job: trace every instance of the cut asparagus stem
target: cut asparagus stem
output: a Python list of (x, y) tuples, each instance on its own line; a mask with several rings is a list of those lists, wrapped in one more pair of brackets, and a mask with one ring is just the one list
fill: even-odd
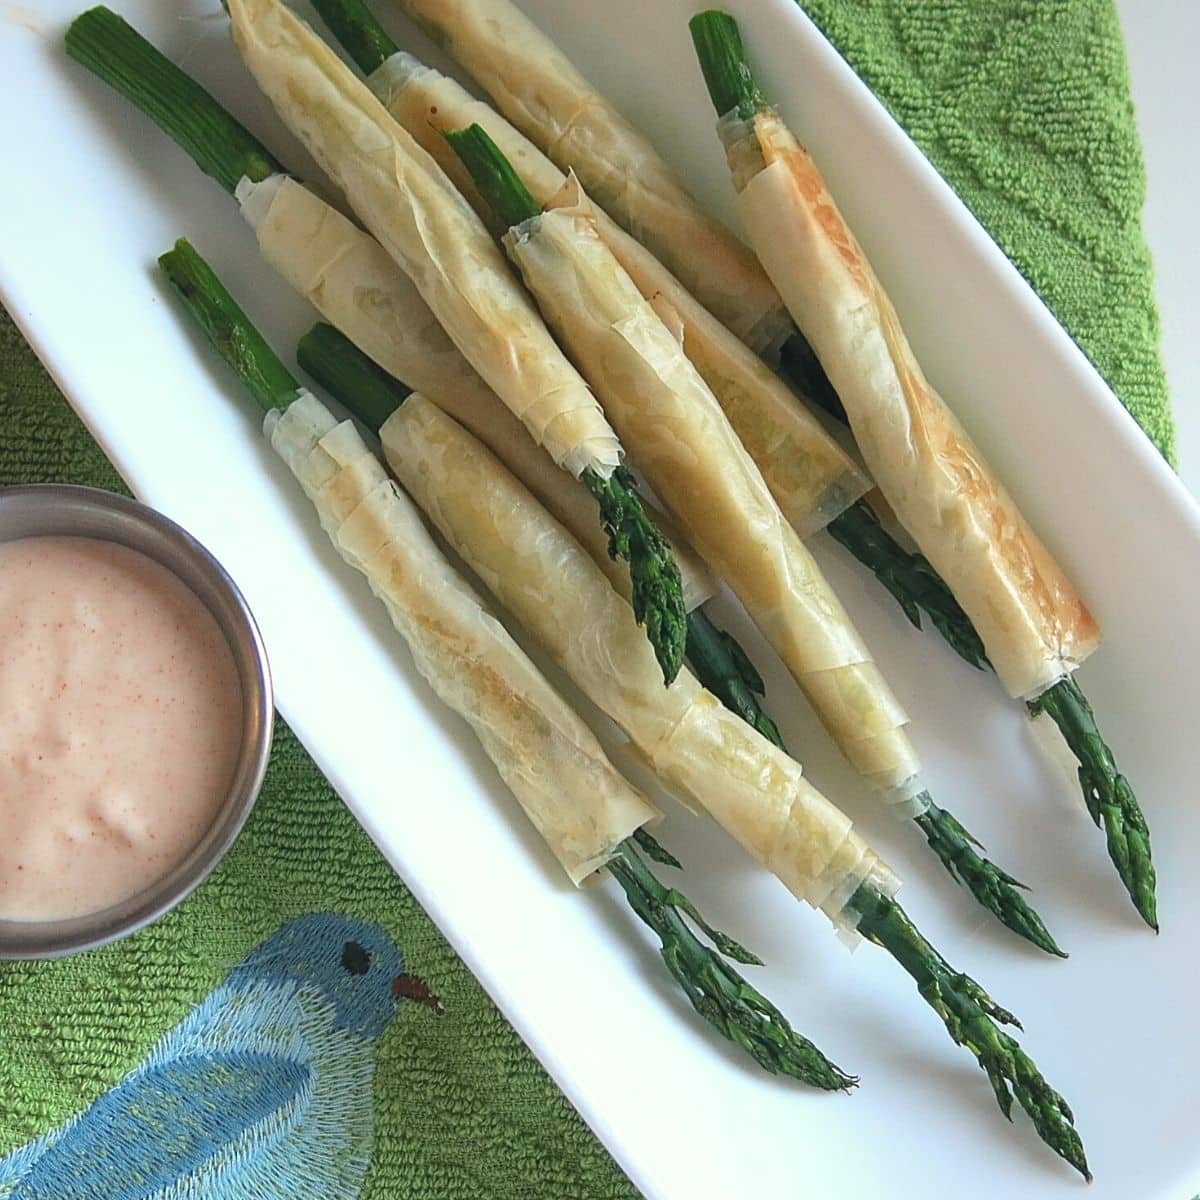
[(870, 570), (895, 598), (915, 628), (921, 628), (921, 609), (927, 613), (942, 636), (965, 661), (978, 668), (988, 665), (981, 639), (949, 589), (922, 555), (905, 550), (881, 524), (877, 515), (864, 500), (859, 500), (828, 524), (828, 532)]
[(983, 848), (952, 814), (930, 801), (927, 810), (914, 818), (930, 846), (953, 877), (966, 887), (981, 905), (997, 916), (1004, 925), (1048, 953), (1064, 958), (1068, 955), (1060, 949), (1038, 915), (1016, 889), (1025, 889), (1024, 885), (979, 853)]
[(688, 613), (687, 657), (694, 673), (704, 687), (718, 697), (726, 707), (733, 711), (765, 737), (782, 749), (786, 749), (776, 724), (764, 711), (758, 701), (764, 690), (763, 682), (739, 644), (729, 633), (718, 629), (699, 607)]
[(715, 10), (695, 14), (688, 23), (707, 89), (719, 117), (735, 111), (739, 117), (747, 121), (769, 104), (759, 88), (745, 53), (737, 24), (727, 13)]
[(769, 101), (758, 85), (742, 41), (738, 24), (732, 16), (722, 10), (709, 10), (695, 14), (689, 21), (689, 29), (708, 93), (718, 118), (736, 110), (739, 117), (747, 121), (770, 107)]
[(366, 75), (370, 75), (400, 49), (362, 0), (313, 0), (313, 7), (358, 68)]
[(297, 347), (297, 360), (300, 366), (338, 401), (352, 408), (354, 415), (377, 435), (382, 425), (406, 399), (412, 390), (378, 365), (331, 325), (319, 321), (300, 340)]
[[(609, 866), (635, 913), (661, 937), (663, 959), (696, 1010), (729, 1040), (743, 1048), (768, 1071), (787, 1074), (825, 1090), (847, 1089), (857, 1082), (834, 1066), (809, 1041), (793, 1031), (784, 1017), (732, 968), (725, 957), (756, 965), (761, 961), (732, 938), (712, 928), (682, 892), (664, 887), (639, 856), (633, 837), (622, 842)], [(158, 260), (167, 278), (215, 348), (265, 410), (285, 407), (298, 394), (298, 385), (208, 265), (186, 241), (181, 240)], [(306, 358), (324, 372), (340, 362), (326, 335), (308, 338)], [(380, 371), (381, 379), (369, 380), (368, 387), (377, 392), (382, 383), (392, 386), (402, 401), (407, 391)], [(640, 837), (662, 860), (676, 861), (647, 833)], [(686, 923), (689, 919), (713, 944), (707, 947)], [(352, 376), (359, 385), (370, 376), (367, 371)]]
[(286, 408), (298, 393), (299, 385), (202, 258), (186, 240), (179, 239), (172, 250), (160, 256), (159, 263), (165, 275), (225, 362), (231, 366), (247, 388), (265, 411)]
[(818, 405), (840, 423), (847, 424), (847, 417), (839, 396), (829, 380), (815, 353), (802, 333), (797, 328), (781, 347), (779, 365), (780, 371), (806, 399)]
[(1148, 827), (1131, 787), (1118, 769), (1113, 756), (1097, 726), (1092, 708), (1073, 677), (1065, 677), (1027, 705), (1032, 716), (1044, 712), (1053, 719), (1079, 764), (1078, 777), (1087, 808), (1097, 826), (1104, 830), (1109, 854), (1137, 910), (1147, 924), (1157, 932), (1156, 877), (1152, 860)]
[(503, 153), (483, 128), (476, 123), (464, 129), (446, 132), (444, 136), (469, 171), (484, 200), (508, 228), (512, 228), (540, 215), (541, 210), (516, 171)]
[[(608, 535), (610, 555), (628, 562), (633, 586), (632, 608), (639, 623), (644, 624), (667, 684), (675, 678), (684, 655), (687, 636), (687, 620), (678, 571), (668, 543), (644, 510), (631, 471), (620, 466), (606, 479), (589, 468), (579, 477), (598, 502), (602, 523)], [(445, 136), (471, 174), (483, 198), (509, 229), (540, 215), (540, 209), (510, 163), (483, 128), (476, 124), (463, 130), (447, 132)]]
[(637, 855), (628, 839), (607, 866), (626, 894), (632, 908), (660, 939), (662, 958), (698, 1012), (726, 1038), (743, 1048), (767, 1071), (787, 1075), (824, 1090), (849, 1090), (858, 1082), (828, 1060), (809, 1040), (794, 1031), (781, 1013), (729, 965), (722, 957), (700, 941), (685, 922), (684, 915), (696, 920), (694, 909), (679, 893), (664, 888)]
[(889, 953), (915, 981), (920, 995), (942, 1020), (953, 1041), (970, 1049), (987, 1075), (1002, 1112), (1011, 1119), (1013, 1097), (1030, 1116), (1041, 1139), (1090, 1181), (1091, 1177), (1082, 1143), (1075, 1129), (1073, 1115), (1066, 1101), (1045, 1081), (1036, 1066), (1011, 1036), (997, 1026), (1003, 1023), (1021, 1028), (1014, 1015), (999, 1007), (973, 979), (954, 970), (924, 938), (900, 906), (868, 883), (860, 886), (849, 901), (849, 907), (861, 915), (857, 932)]
[(115, 89), (146, 114), (193, 158), (199, 167), (232, 194), (241, 178), (259, 181), (284, 170), (273, 155), (199, 85), (164, 56), (116, 14), (101, 5), (78, 16), (65, 33), (66, 52)]
[[(1031, 714), (1046, 712), (1055, 722), (1079, 764), (1078, 774), (1086, 805), (1097, 825), (1104, 829), (1109, 854), (1140, 916), (1157, 932), (1155, 881), (1147, 823), (1127, 779), (1121, 774), (1097, 726), (1093, 712), (1077, 682), (1068, 677), (1028, 703)], [(907, 554), (878, 524), (878, 519), (862, 501), (829, 525), (830, 532), (873, 571), (900, 602), (909, 619), (916, 623), (917, 609), (924, 608), (947, 643), (972, 666), (988, 665), (980, 638), (947, 587), (924, 556)], [(736, 21), (726, 13), (711, 10), (693, 17), (690, 26), (704, 76), (718, 116), (735, 109), (747, 119), (767, 107), (745, 54)]]

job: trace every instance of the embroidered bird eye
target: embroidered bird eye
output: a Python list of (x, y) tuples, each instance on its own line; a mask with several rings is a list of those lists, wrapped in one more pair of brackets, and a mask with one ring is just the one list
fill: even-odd
[(363, 946), (356, 942), (350, 941), (345, 944), (340, 961), (343, 968), (352, 975), (364, 975), (369, 970), (371, 961), (369, 953)]

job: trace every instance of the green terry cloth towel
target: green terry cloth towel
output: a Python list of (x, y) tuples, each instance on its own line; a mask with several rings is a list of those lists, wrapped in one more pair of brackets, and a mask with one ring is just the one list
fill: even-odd
[(1069, 332), (1168, 460), (1175, 464), (1175, 432), (1160, 351), (1152, 267), (1141, 224), (1146, 182), (1118, 16), (1113, 0), (805, 0), (802, 5), (975, 214)]
[[(409, 895), (282, 723), (260, 801), (239, 843), (207, 883), (170, 916), (122, 944), (47, 964), (0, 964), (0, 1199), (28, 1190), (66, 1200), (133, 1200), (201, 1169), (200, 1131), (226, 1146), (246, 1137), (261, 1153), (239, 1160), (242, 1177), (187, 1193), (206, 1196), (355, 1196), (410, 1200), (595, 1200), (636, 1195)], [(1173, 454), (1173, 432), (1159, 356), (1150, 264), (1139, 228), (1144, 182), (1116, 13), (1109, 0), (812, 0), (805, 6), (1008, 252), (1168, 457)], [(444, 1015), (411, 1002), (352, 1055), (326, 1056), (320, 1068), (349, 1099), (352, 1117), (333, 1144), (319, 1128), (300, 1163), (267, 1146), (293, 1077), (279, 1065), (252, 1094), (229, 1098), (222, 1063), (199, 1075), (176, 1054), (180, 1021), (211, 1022), (237, 1001), (263, 954), (287, 955), (323, 939), (360, 942), (376, 954), (396, 954), (442, 998)], [(58, 480), (119, 489), (120, 482), (7, 320), (0, 316), (0, 484)], [(39, 1140), (113, 1090), (139, 1086), (126, 1078), (159, 1042), (154, 1111), (175, 1134), (170, 1154), (153, 1151), (91, 1114), (50, 1144)], [(243, 1020), (234, 1054), (252, 1052), (263, 1026), (280, 1016), (255, 1012)], [(52, 1187), (33, 1190), (39, 1162), (57, 1169)]]

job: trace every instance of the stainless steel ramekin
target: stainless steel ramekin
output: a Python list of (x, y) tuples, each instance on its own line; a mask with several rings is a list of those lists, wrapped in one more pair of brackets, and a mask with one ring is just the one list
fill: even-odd
[(116, 542), (147, 555), (173, 572), (207, 607), (224, 633), (235, 662), (242, 691), (243, 713), (242, 742), (228, 795), (203, 839), (165, 877), (126, 901), (89, 915), (54, 921), (0, 921), (0, 959), (50, 958), (88, 949), (119, 939), (149, 924), (178, 904), (206, 878), (234, 842), (256, 800), (268, 762), (272, 732), (273, 696), (269, 668), (260, 633), (241, 592), (215, 558), (180, 526), (145, 505), (102, 490), (74, 486), (38, 485), (0, 488), (0, 542), (31, 536), (82, 536)]

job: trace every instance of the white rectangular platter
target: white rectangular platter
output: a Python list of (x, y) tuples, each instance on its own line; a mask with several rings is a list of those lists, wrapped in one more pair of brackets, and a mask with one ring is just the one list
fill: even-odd
[[(642, 931), (608, 886), (575, 895), (529, 830), (464, 726), (436, 705), (364, 584), (337, 559), (287, 472), (267, 449), (238, 387), (193, 335), (156, 276), (155, 257), (184, 234), (207, 256), (276, 345), (289, 354), (314, 315), (268, 272), (229, 200), (156, 130), (61, 53), (61, 33), (81, 0), (1, 0), (0, 65), (6, 100), (0, 126), (0, 295), (68, 396), (137, 494), (189, 528), (220, 557), (244, 590), (266, 634), (282, 713), (405, 881), (640, 1189), (650, 1198), (954, 1196), (1032, 1200), (1078, 1194), (1081, 1183), (1040, 1144), (1021, 1115), (1010, 1129), (969, 1055), (953, 1046), (899, 969), (870, 946), (848, 956), (820, 916), (798, 906), (710, 824), (671, 806), (663, 837), (686, 862), (688, 888), (713, 921), (753, 945), (771, 965), (753, 978), (821, 1047), (864, 1080), (854, 1096), (825, 1096), (764, 1076), (711, 1035), (673, 990)], [(926, 366), (1092, 602), (1107, 641), (1080, 676), (1144, 805), (1156, 840), (1163, 933), (1157, 939), (1139, 924), (1073, 791), (1037, 753), (1021, 714), (990, 677), (967, 670), (931, 635), (916, 635), (888, 599), (824, 538), (816, 549), (912, 715), (935, 794), (1027, 882), (1070, 961), (1049, 961), (978, 914), (912, 835), (877, 813), (733, 603), (723, 613), (768, 674), (770, 707), (816, 782), (842, 803), (906, 878), (905, 905), (946, 955), (1025, 1019), (1025, 1045), (1074, 1106), (1096, 1175), (1092, 1200), (1186, 1200), (1200, 1189), (1200, 1043), (1194, 1018), (1200, 897), (1192, 855), (1200, 845), (1195, 773), (1200, 686), (1200, 513), (1092, 369), (962, 205), (800, 11), (786, 0), (730, 0), (765, 82), (820, 162), (893, 295)], [(523, 0), (527, 9), (686, 172), (699, 194), (729, 214), (730, 189), (687, 32), (685, 0)], [(312, 172), (241, 68), (216, 0), (112, 0), (114, 6), (216, 92), (296, 170)], [(389, 11), (400, 42), (447, 65)], [(597, 722), (621, 764), (630, 762), (608, 725)]]

